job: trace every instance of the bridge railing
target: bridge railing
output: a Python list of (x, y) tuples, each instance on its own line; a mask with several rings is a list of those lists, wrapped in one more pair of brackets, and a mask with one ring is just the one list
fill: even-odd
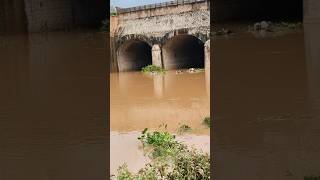
[(165, 2), (152, 4), (141, 6), (132, 7), (128, 8), (122, 8), (116, 7), (117, 11), (117, 13), (124, 13), (138, 11), (150, 9), (154, 9), (159, 8), (173, 6), (187, 4), (197, 3), (209, 1), (207, 0), (173, 0), (175, 1), (171, 1)]

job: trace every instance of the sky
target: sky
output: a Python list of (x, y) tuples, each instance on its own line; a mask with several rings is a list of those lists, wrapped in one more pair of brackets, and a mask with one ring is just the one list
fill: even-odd
[(111, 0), (111, 2), (110, 0), (111, 6), (124, 7), (122, 8), (131, 7), (143, 5), (158, 3), (170, 1), (171, 0)]

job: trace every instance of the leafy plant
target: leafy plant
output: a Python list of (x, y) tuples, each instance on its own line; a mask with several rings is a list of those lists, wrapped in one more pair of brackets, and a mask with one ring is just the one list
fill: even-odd
[(126, 179), (129, 180), (172, 180), (181, 179), (210, 180), (210, 156), (206, 153), (200, 152), (192, 148), (192, 150), (185, 145), (175, 140), (175, 136), (166, 131), (162, 131), (148, 132), (147, 128), (143, 130), (142, 135), (138, 138), (143, 144), (144, 148), (152, 147), (152, 151), (150, 153), (152, 154), (159, 149), (170, 149), (171, 153), (158, 154), (157, 156), (150, 156), (152, 161), (143, 168), (139, 170), (139, 172), (135, 174), (130, 172), (125, 164), (119, 167), (117, 179), (122, 180)]
[(158, 66), (154, 65), (149, 65), (147, 66), (146, 66), (142, 68), (142, 72), (147, 73), (158, 74), (165, 73), (165, 70), (162, 68)]
[(139, 137), (138, 138), (142, 143), (144, 147), (151, 147), (152, 149), (152, 154), (151, 152), (152, 157), (157, 157), (170, 155), (170, 154), (174, 153), (176, 143), (178, 143), (175, 140), (175, 136), (170, 134), (170, 133), (165, 131), (161, 132), (157, 131), (153, 132), (148, 132), (148, 131), (147, 127), (142, 133), (143, 134)]
[(120, 180), (133, 180), (134, 178), (133, 179), (133, 175), (128, 169), (127, 164), (123, 164), (123, 165), (119, 167), (117, 171), (118, 171), (118, 174), (117, 179)]

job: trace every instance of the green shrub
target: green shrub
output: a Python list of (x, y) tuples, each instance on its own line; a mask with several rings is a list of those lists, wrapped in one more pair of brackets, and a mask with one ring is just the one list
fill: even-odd
[(133, 179), (133, 174), (129, 171), (127, 165), (125, 164), (121, 166), (120, 166), (117, 171), (118, 171), (118, 174), (117, 179), (120, 180), (133, 180), (134, 178)]
[[(146, 128), (138, 139), (143, 143), (144, 148), (152, 147), (152, 151), (150, 153), (151, 162), (141, 169), (135, 174), (130, 172), (125, 164), (119, 167), (117, 179), (122, 180), (126, 179), (129, 180), (181, 180), (187, 179), (202, 180), (210, 180), (210, 156), (206, 153), (200, 152), (192, 148), (192, 150), (185, 145), (175, 140), (175, 136), (170, 134), (169, 132), (163, 131), (148, 132), (148, 129)], [(169, 150), (171, 153), (166, 153), (154, 155), (154, 152), (160, 150)]]
[(149, 65), (147, 66), (146, 66), (142, 68), (142, 72), (147, 73), (165, 73), (165, 70), (162, 68), (155, 65)]
[(150, 158), (162, 157), (167, 156), (174, 153), (176, 145), (175, 136), (170, 134), (170, 133), (165, 131), (161, 132), (156, 131), (154, 132), (148, 132), (148, 131), (147, 127), (142, 133), (143, 134), (139, 137), (138, 138), (142, 143), (145, 148), (149, 148), (149, 146), (152, 150), (152, 153), (149, 154), (153, 157)]

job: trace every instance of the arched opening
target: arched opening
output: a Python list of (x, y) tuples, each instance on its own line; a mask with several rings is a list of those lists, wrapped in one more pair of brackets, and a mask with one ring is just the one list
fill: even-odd
[(128, 71), (141, 70), (142, 67), (152, 64), (152, 57), (151, 46), (145, 42), (140, 40), (132, 40), (125, 42), (119, 49), (117, 54), (118, 58), (117, 59), (119, 71)]
[(204, 66), (204, 44), (202, 41), (195, 37), (190, 35), (177, 35), (166, 42), (163, 47), (163, 64), (165, 69), (172, 69), (193, 68), (203, 68)]

